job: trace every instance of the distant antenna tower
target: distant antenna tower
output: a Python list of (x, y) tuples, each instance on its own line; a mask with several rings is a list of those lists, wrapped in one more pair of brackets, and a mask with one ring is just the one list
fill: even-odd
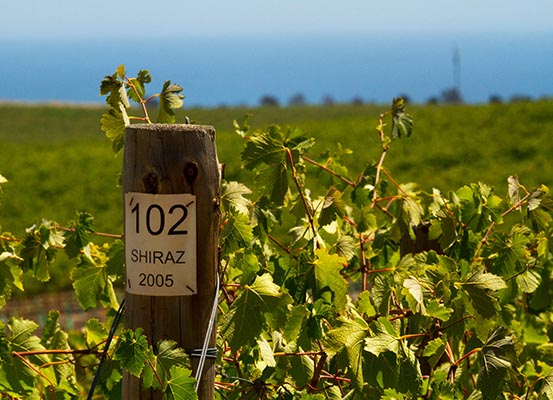
[(452, 64), (453, 62), (453, 71), (454, 87), (460, 95), (461, 77), (460, 58), (460, 54), (459, 49), (457, 45), (455, 45), (453, 51)]

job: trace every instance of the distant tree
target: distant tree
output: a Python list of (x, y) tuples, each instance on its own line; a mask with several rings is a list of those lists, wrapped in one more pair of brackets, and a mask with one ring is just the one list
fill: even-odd
[(326, 95), (324, 96), (323, 97), (321, 103), (326, 106), (330, 106), (335, 104), (335, 102), (334, 98), (330, 95)]
[(292, 106), (301, 106), (306, 104), (306, 100), (305, 96), (301, 93), (296, 93), (290, 98), (288, 104)]
[(279, 102), (277, 98), (271, 95), (265, 95), (261, 97), (260, 101), (260, 105), (263, 106), (268, 106), (277, 107), (279, 106)]
[(433, 96), (434, 97), (431, 97), (425, 102), (429, 105), (435, 105), (439, 103), (437, 102), (439, 102), (437, 97)]
[(441, 98), (441, 102), (447, 104), (462, 104), (463, 102), (462, 96), (459, 89), (455, 88), (449, 88), (442, 91), (440, 98)]
[(489, 101), (487, 101), (491, 104), (500, 104), (504, 101), (503, 100), (500, 95), (496, 94), (492, 94), (491, 96), (490, 94)]
[(364, 104), (364, 103), (363, 99), (359, 96), (356, 96), (351, 100), (351, 104), (354, 105), (360, 105)]
[(522, 102), (528, 102), (532, 101), (531, 97), (527, 95), (521, 94), (515, 94), (510, 97), (510, 101), (511, 103)]

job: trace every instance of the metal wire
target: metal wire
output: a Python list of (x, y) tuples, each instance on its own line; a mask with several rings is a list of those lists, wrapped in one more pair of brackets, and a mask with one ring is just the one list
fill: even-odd
[(125, 307), (125, 298), (121, 302), (118, 310), (112, 322), (110, 330), (102, 353), (100, 357), (100, 362), (97, 369), (92, 383), (86, 400), (92, 400), (100, 375), (102, 365), (105, 361), (107, 357), (107, 354), (118, 325), (124, 313)]

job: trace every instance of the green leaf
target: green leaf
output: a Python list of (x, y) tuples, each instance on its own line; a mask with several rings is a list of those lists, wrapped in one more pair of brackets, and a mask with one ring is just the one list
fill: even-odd
[(240, 137), (245, 138), (248, 132), (250, 131), (251, 127), (249, 124), (249, 118), (253, 116), (252, 114), (245, 114), (242, 119), (242, 121), (240, 124), (237, 120), (233, 120), (233, 126), (235, 129), (235, 133), (237, 133)]
[(170, 378), (167, 384), (167, 388), (164, 393), (163, 400), (193, 400), (198, 399), (195, 389), (196, 380), (191, 376), (191, 372), (189, 369), (174, 365), (170, 369)]
[(250, 247), (253, 239), (252, 227), (248, 216), (240, 213), (228, 214), (224, 224), (223, 230), (221, 232), (220, 237), (220, 241), (224, 250), (226, 253), (233, 252), (240, 249)]
[(278, 285), (274, 284), (271, 275), (265, 274), (261, 276), (258, 276), (251, 286), (245, 285), (245, 289), (239, 296), (233, 304), (233, 307), (221, 319), (221, 323), (222, 327), (221, 332), (229, 341), (231, 348), (237, 349), (244, 345), (253, 343), (264, 328), (269, 327), (276, 330), (281, 328), (285, 325), (287, 305), (292, 303), (290, 296), (283, 293)]
[(283, 143), (284, 139), (279, 129), (275, 127), (270, 127), (268, 132), (256, 132), (254, 135), (250, 136), (245, 148), (242, 153), (242, 159), (244, 167), (250, 170), (252, 170), (262, 164), (266, 164), (272, 168), (285, 162), (284, 159), (285, 153), (284, 155), (285, 148)]
[(55, 260), (56, 248), (63, 248), (63, 237), (56, 224), (50, 221), (44, 220), (27, 229), (25, 237), (23, 241), (23, 247), (19, 254), (24, 260), (22, 266), (27, 269), (31, 269), (38, 280), (45, 282), (50, 279), (48, 266)]
[(377, 357), (384, 352), (391, 351), (389, 352), (398, 353), (401, 344), (399, 336), (389, 321), (385, 317), (381, 317), (376, 321), (374, 321), (370, 326), (374, 334), (367, 338), (365, 342), (365, 350), (373, 354)]
[(108, 331), (105, 325), (96, 318), (91, 318), (86, 322), (85, 327), (85, 337), (87, 345), (90, 348), (96, 347), (105, 341), (108, 335)]
[(152, 366), (155, 366), (155, 376), (152, 368), (147, 368), (144, 370), (143, 377), (144, 385), (148, 387), (153, 387), (157, 389), (163, 389), (159, 386), (158, 377), (162, 382), (166, 382), (169, 379), (171, 367), (178, 365), (185, 366), (188, 364), (188, 357), (184, 350), (178, 346), (176, 342), (172, 340), (161, 340), (157, 346), (157, 353), (153, 358)]
[(332, 223), (336, 219), (341, 217), (346, 214), (346, 203), (341, 199), (342, 193), (334, 187), (330, 187), (325, 196), (319, 218), (319, 223), (323, 226)]
[(424, 290), (423, 286), (416, 277), (411, 277), (404, 280), (403, 285), (404, 288), (407, 289), (408, 300), (413, 299), (414, 303), (412, 305), (413, 301), (409, 301), (411, 307), (415, 312), (419, 312), (424, 315), (426, 315), (426, 308), (424, 304)]
[(365, 314), (369, 317), (375, 316), (377, 312), (372, 303), (371, 299), (371, 295), (370, 291), (366, 290), (364, 291), (363, 291), (359, 294), (358, 303), (357, 309), (360, 313)]
[(348, 283), (341, 274), (341, 271), (347, 263), (345, 258), (335, 254), (330, 255), (326, 249), (317, 249), (315, 253), (317, 259), (314, 261), (315, 271), (315, 276), (317, 284), (317, 290), (320, 295), (324, 295), (324, 292), (329, 291), (332, 293), (331, 301), (338, 311), (343, 311), (347, 301)]
[(428, 357), (428, 361), (431, 367), (435, 368), (437, 364), (440, 360), (445, 351), (446, 346), (444, 340), (441, 338), (437, 338), (428, 342), (424, 348), (423, 353), (423, 357)]
[(525, 293), (533, 293), (537, 290), (541, 283), (542, 279), (541, 275), (537, 271), (533, 270), (527, 270), (520, 274), (516, 278), (516, 282), (521, 291)]
[(364, 384), (363, 371), (363, 352), (365, 344), (365, 340), (369, 333), (369, 327), (365, 321), (360, 317), (356, 317), (351, 320), (344, 317), (339, 317), (337, 321), (341, 324), (336, 328), (330, 330), (324, 343), (327, 353), (332, 357), (338, 352), (345, 351), (349, 372), (353, 379), (353, 383), (357, 390), (361, 390)]
[[(140, 70), (136, 78), (129, 78), (127, 85), (129, 86), (128, 95), (130, 99), (138, 103), (140, 103), (144, 99), (146, 91), (145, 86), (146, 84), (151, 82), (151, 77), (149, 71), (145, 70)], [(131, 87), (131, 83), (136, 90), (136, 91)]]
[(296, 386), (301, 387), (305, 386), (310, 383), (312, 379), (315, 367), (313, 359), (305, 355), (295, 357), (290, 357), (290, 367), (291, 367), (289, 371), (290, 377), (294, 382)]
[(399, 393), (394, 389), (389, 388), (384, 390), (384, 395), (379, 399), (382, 400), (405, 400), (405, 396), (401, 393)]
[(92, 233), (94, 232), (94, 220), (93, 216), (86, 212), (79, 212), (77, 215), (77, 220), (70, 224), (70, 230), (65, 233), (65, 253), (71, 258), (77, 257), (81, 251), (91, 240)]
[(124, 114), (118, 109), (110, 109), (108, 112), (103, 114), (100, 121), (101, 123), (101, 128), (105, 133), (107, 137), (111, 140), (112, 144), (112, 149), (116, 155), (124, 146), (125, 130), (127, 125), (126, 120), (126, 113)]
[(520, 192), (521, 185), (520, 185), (518, 176), (514, 175), (515, 176), (509, 176), (508, 181), (508, 193), (511, 207), (519, 203), (521, 199)]
[(463, 284), (463, 287), (470, 286), (485, 290), (486, 289), (496, 291), (507, 287), (504, 280), (500, 277), (496, 275), (489, 273), (485, 272), (483, 269), (479, 269), (474, 273), (469, 276)]
[(103, 304), (108, 305), (115, 309), (118, 307), (116, 299), (114, 298), (113, 287), (107, 276), (106, 266), (100, 265), (96, 265), (82, 259), (80, 265), (72, 270), (70, 276), (73, 282), (72, 286), (75, 290), (79, 303), (84, 310), (97, 307), (98, 301), (102, 301)]
[(125, 271), (124, 267), (125, 259), (125, 250), (123, 240), (117, 239), (112, 242), (107, 254), (109, 259), (106, 261), (107, 273), (110, 275), (114, 275), (120, 277), (124, 277)]
[(146, 336), (143, 333), (143, 329), (138, 327), (135, 331), (131, 330), (126, 330), (120, 335), (115, 352), (113, 356), (114, 360), (120, 361), (122, 366), (135, 376), (139, 378), (141, 374), (146, 362), (151, 356), (151, 354)]
[(426, 306), (426, 312), (428, 316), (439, 319), (443, 321), (447, 321), (454, 310), (451, 308), (445, 306), (436, 299), (432, 299)]
[(245, 185), (239, 182), (231, 181), (223, 184), (223, 188), (221, 198), (221, 202), (226, 210), (235, 209), (240, 213), (248, 215), (251, 205), (251, 201), (244, 196), (248, 195), (252, 193), (250, 189)]
[(539, 394), (540, 396), (544, 396), (549, 400), (553, 400), (553, 368), (544, 379), (543, 377), (543, 385), (541, 389)]
[(482, 354), (481, 367), (478, 374), (477, 382), (477, 386), (487, 398), (497, 398), (501, 391), (502, 386), (504, 385), (506, 376), (513, 366), (513, 362), (516, 358), (514, 346), (514, 342), (510, 336), (506, 336), (506, 329), (503, 327), (497, 327), (490, 335), (483, 347), (481, 353)]
[(409, 137), (412, 133), (413, 125), (413, 117), (405, 112), (405, 103), (403, 98), (399, 97), (393, 99), (392, 110), (392, 123), (391, 134), (392, 138), (399, 138), (403, 136)]
[(171, 81), (166, 81), (163, 86), (162, 90), (159, 96), (160, 106), (157, 121), (159, 123), (175, 123), (175, 114), (173, 110), (182, 107), (183, 103), (184, 95), (181, 94), (183, 88), (177, 84), (171, 84)]

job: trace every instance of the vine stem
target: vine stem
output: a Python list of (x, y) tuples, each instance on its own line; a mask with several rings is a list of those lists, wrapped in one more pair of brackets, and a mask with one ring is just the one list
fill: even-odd
[(147, 101), (152, 98), (151, 97), (145, 100), (144, 100), (131, 80), (125, 77), (125, 82), (133, 91), (137, 97), (140, 101), (140, 104), (142, 109), (145, 116), (144, 119), (147, 123), (151, 123), (151, 121), (146, 105)]
[(50, 386), (49, 387), (52, 392), (54, 391), (54, 383), (46, 376), (36, 367), (17, 352), (12, 352), (12, 356), (16, 357), (19, 359), (32, 370), (35, 372), (48, 382)]
[(305, 156), (301, 156), (303, 160), (314, 165), (333, 176), (339, 179), (346, 184), (351, 187), (355, 187), (356, 185), (355, 183), (339, 174), (334, 171), (333, 171), (324, 165), (317, 162)]
[(305, 211), (307, 215), (309, 224), (313, 234), (313, 239), (317, 244), (318, 248), (317, 235), (317, 231), (314, 225), (314, 220), (310, 209), (309, 204), (303, 192), (303, 188), (297, 178), (297, 173), (293, 159), (292, 153), (289, 148), (285, 148), (285, 150), (291, 170), (292, 178), (297, 188), (304, 207)]
[(472, 350), (462, 356), (462, 357), (455, 361), (454, 365), (457, 366), (463, 361), (468, 358), (472, 355), (477, 353), (481, 351), (483, 349), (480, 347), (478, 348), (472, 349)]
[[(473, 257), (473, 263), (479, 258), (482, 251), (483, 247), (488, 241), (490, 235), (496, 225), (496, 221), (492, 221), (489, 227), (480, 241), (476, 250)], [(515, 204), (501, 214), (502, 219), (513, 211), (519, 209), (528, 199), (531, 195), (531, 193), (527, 193), (524, 197)]]

